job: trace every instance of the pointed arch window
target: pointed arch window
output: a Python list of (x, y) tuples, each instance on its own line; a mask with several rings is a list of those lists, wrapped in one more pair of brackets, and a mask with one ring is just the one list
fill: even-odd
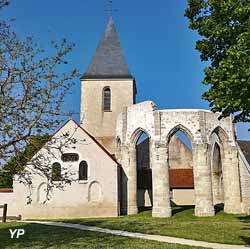
[(55, 163), (53, 163), (52, 166), (52, 181), (60, 181), (61, 179), (61, 164), (57, 162)]
[(103, 111), (111, 111), (111, 91), (110, 87), (104, 87), (103, 92)]
[(88, 180), (88, 165), (86, 161), (81, 161), (79, 165), (79, 181), (84, 181)]

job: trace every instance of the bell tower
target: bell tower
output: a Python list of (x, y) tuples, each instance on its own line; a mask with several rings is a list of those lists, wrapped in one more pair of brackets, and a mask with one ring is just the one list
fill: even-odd
[(92, 135), (112, 154), (114, 154), (115, 148), (115, 144), (116, 122), (118, 114), (121, 113), (124, 107), (131, 105), (135, 103), (136, 89), (136, 84), (134, 78), (130, 73), (122, 50), (112, 17), (110, 18), (105, 31), (88, 68), (81, 78), (81, 111), (80, 115), (81, 121), (81, 126), (85, 129)]

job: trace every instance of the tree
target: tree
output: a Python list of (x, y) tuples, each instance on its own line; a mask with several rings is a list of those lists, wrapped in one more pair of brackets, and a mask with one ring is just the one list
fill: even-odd
[(185, 16), (190, 20), (189, 27), (194, 30), (197, 30), (202, 39), (196, 42), (196, 48), (201, 54), (201, 60), (209, 62), (209, 66), (204, 69), (205, 75), (203, 83), (211, 87), (204, 93), (202, 97), (210, 102), (211, 109), (215, 112), (222, 112), (221, 118), (234, 114), (234, 118), (235, 122), (250, 122), (250, 4), (249, 0), (229, 0), (225, 1), (211, 0), (188, 0), (188, 7), (185, 12)]
[[(78, 73), (75, 69), (71, 70), (68, 67), (66, 57), (72, 50), (75, 44), (68, 43), (66, 39), (62, 39), (59, 43), (54, 41), (50, 42), (55, 53), (48, 56), (45, 50), (41, 49), (31, 36), (21, 40), (12, 29), (9, 22), (0, 19), (0, 166), (6, 165), (7, 161), (11, 165), (10, 159), (19, 160), (18, 165), (23, 163), (28, 158), (23, 158), (27, 149), (27, 145), (32, 144), (32, 139), (36, 136), (40, 136), (58, 127), (66, 116), (72, 113), (62, 111), (62, 105), (66, 94), (68, 94)], [(32, 161), (37, 173), (46, 177), (51, 184), (51, 174), (48, 173), (48, 168), (43, 165), (37, 161)], [(0, 0), (0, 11), (10, 3), (6, 0)], [(20, 182), (22, 177), (29, 184), (31, 184), (30, 179), (24, 174), (20, 174)], [(59, 72), (64, 70), (64, 73)]]
[(12, 157), (3, 167), (1, 172), (0, 170), (0, 187), (6, 187), (11, 188), (12, 184), (13, 176), (23, 171), (26, 165), (37, 152), (44, 146), (46, 142), (48, 142), (51, 137), (50, 135), (46, 134), (42, 136), (32, 136), (30, 139), (30, 143), (26, 146), (25, 150), (15, 157)]

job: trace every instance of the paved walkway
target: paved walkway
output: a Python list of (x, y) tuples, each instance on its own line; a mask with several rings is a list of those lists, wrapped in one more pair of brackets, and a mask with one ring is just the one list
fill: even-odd
[(32, 223), (36, 223), (46, 225), (54, 226), (71, 228), (83, 230), (110, 234), (120, 236), (135, 238), (147, 240), (151, 240), (156, 241), (169, 243), (173, 244), (177, 244), (193, 246), (209, 248), (218, 249), (250, 249), (250, 247), (243, 246), (237, 245), (231, 245), (225, 244), (211, 243), (202, 241), (198, 241), (173, 237), (157, 235), (154, 235), (139, 233), (130, 232), (117, 230), (113, 230), (105, 228), (101, 228), (92, 226), (88, 226), (79, 224), (75, 224), (59, 222), (36, 221), (23, 221), (25, 222)]

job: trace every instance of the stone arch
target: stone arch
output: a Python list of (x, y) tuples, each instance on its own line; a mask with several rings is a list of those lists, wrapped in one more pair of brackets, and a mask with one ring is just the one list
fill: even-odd
[(218, 138), (221, 145), (221, 146), (225, 147), (227, 145), (229, 138), (229, 137), (225, 130), (220, 126), (216, 126), (211, 132), (209, 136), (209, 140), (211, 144), (212, 138), (212, 137), (215, 133), (216, 134)]
[(186, 127), (181, 124), (177, 124), (179, 125), (174, 126), (170, 131), (167, 136), (167, 139), (166, 140), (168, 145), (172, 137), (176, 132), (180, 131), (184, 133), (188, 138), (190, 141), (192, 145), (194, 141), (194, 137), (191, 131)]
[(152, 188), (152, 166), (150, 158), (151, 158), (151, 141), (149, 135), (145, 131), (141, 131), (143, 132), (140, 132), (135, 144), (136, 158), (136, 165), (137, 187), (137, 205), (139, 209), (139, 210), (143, 210), (147, 209), (152, 208), (153, 202), (152, 197), (153, 199)]
[[(167, 143), (167, 159), (166, 166), (169, 170), (170, 182), (170, 189), (173, 202), (178, 205), (194, 205), (194, 178), (193, 149), (193, 144), (194, 138), (190, 130), (184, 126), (179, 124), (172, 128), (168, 134), (166, 139)], [(179, 188), (184, 188), (180, 192)], [(182, 184), (182, 186), (179, 185)]]
[(47, 184), (44, 182), (42, 182), (37, 188), (37, 203), (40, 204), (44, 204), (47, 200), (48, 202), (47, 197)]
[(102, 187), (100, 183), (101, 182), (95, 181), (94, 181), (90, 183), (88, 190), (88, 201), (91, 202), (100, 202), (102, 199), (103, 194), (102, 191)]
[[(152, 206), (152, 172), (150, 167), (143, 168), (139, 172), (138, 154), (138, 150), (139, 140), (144, 133), (148, 139), (146, 143), (147, 149), (147, 155), (146, 155), (149, 159), (148, 165), (150, 165), (151, 145), (151, 137), (148, 131), (140, 127), (138, 127), (132, 134), (128, 142), (128, 149), (129, 165), (127, 169), (126, 168), (126, 173), (128, 181), (127, 182), (128, 197), (127, 214), (134, 214), (138, 212), (138, 207), (140, 207), (142, 211), (144, 208)], [(147, 180), (141, 181), (140, 177), (145, 176)], [(146, 189), (146, 185), (148, 186)]]
[(229, 138), (227, 134), (223, 128), (219, 126), (218, 126), (214, 128), (210, 134), (209, 138), (210, 146), (210, 153), (211, 161), (210, 159), (211, 169), (212, 190), (213, 196), (213, 204), (215, 207), (215, 211), (217, 211), (222, 208), (223, 208), (225, 197), (224, 187), (226, 184), (226, 174), (225, 176), (227, 169), (226, 164), (226, 160), (225, 156), (226, 154), (226, 150), (228, 146), (228, 140)]
[(212, 182), (213, 202), (213, 203), (215, 207), (223, 203), (224, 203), (224, 190), (223, 177), (222, 160), (221, 145), (216, 141), (215, 141), (212, 147), (211, 158), (211, 166)]
[(129, 144), (130, 143), (132, 145), (136, 145), (136, 144), (142, 133), (148, 134), (147, 135), (151, 141), (151, 137), (149, 132), (144, 129), (140, 127), (136, 129), (132, 134), (130, 138)]

